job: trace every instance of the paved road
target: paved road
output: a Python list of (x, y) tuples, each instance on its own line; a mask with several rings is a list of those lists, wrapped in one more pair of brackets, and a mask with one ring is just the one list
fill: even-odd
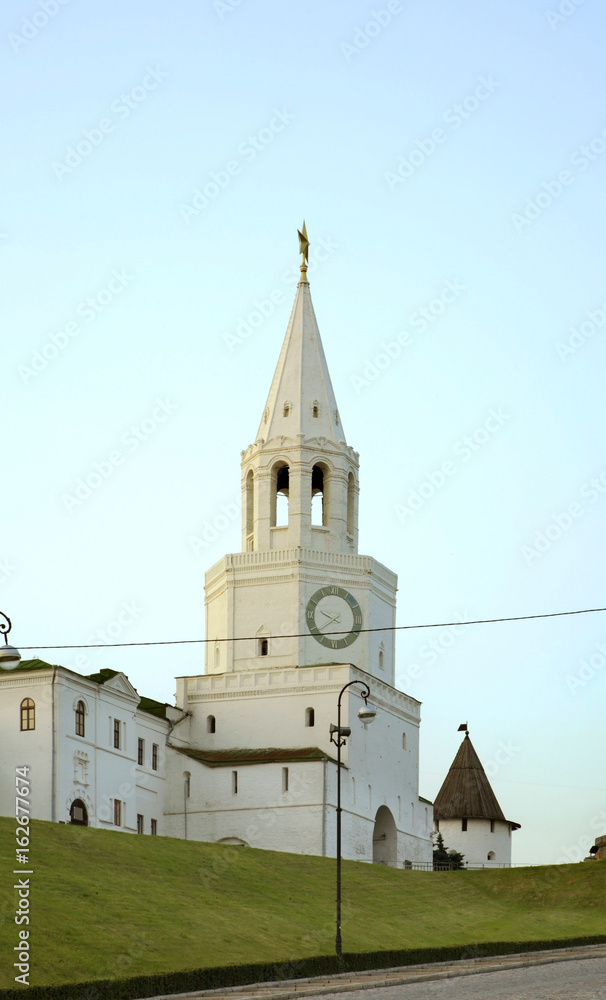
[[(569, 961), (517, 969), (508, 969), (496, 972), (479, 973), (448, 979), (365, 990), (363, 996), (365, 1000), (553, 1000), (606, 1000), (606, 958)], [(343, 1000), (346, 996), (360, 1000), (360, 993), (340, 993), (324, 994), (322, 1000)]]
[(295, 980), (255, 984), (216, 990), (198, 991), (152, 998), (146, 1000), (311, 1000), (317, 998), (323, 1000), (606, 1000), (606, 944), (602, 944), (549, 951), (461, 960), (456, 962), (422, 965)]

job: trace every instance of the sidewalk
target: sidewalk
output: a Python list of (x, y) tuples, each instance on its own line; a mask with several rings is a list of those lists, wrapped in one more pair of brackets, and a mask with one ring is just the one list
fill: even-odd
[(198, 1000), (205, 997), (211, 1000), (293, 1000), (297, 998), (408, 984), (554, 963), (558, 962), (606, 957), (606, 943), (549, 951), (531, 952), (451, 962), (409, 966), (304, 979), (288, 980), (217, 989), (149, 997), (140, 1000)]

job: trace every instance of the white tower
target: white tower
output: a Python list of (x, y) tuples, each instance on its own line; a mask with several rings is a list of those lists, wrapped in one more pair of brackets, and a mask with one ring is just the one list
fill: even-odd
[(460, 852), (464, 855), (464, 863), (472, 867), (502, 867), (511, 865), (511, 833), (520, 828), (520, 824), (506, 820), (466, 729), (464, 739), (434, 802), (434, 831), (442, 834), (446, 848)]
[[(243, 551), (225, 556), (206, 573), (206, 674), (177, 678), (177, 703), (187, 714), (172, 733), (165, 829), (175, 835), (301, 853), (328, 855), (335, 853), (337, 764), (330, 734), (341, 695), (341, 725), (351, 729), (351, 738), (342, 749), (344, 821), (343, 857), (403, 866), (414, 861), (431, 863), (431, 804), (418, 795), (420, 703), (393, 687), (396, 575), (369, 556), (358, 555), (358, 455), (346, 442), (312, 305), (304, 261), (292, 312), (255, 442), (242, 453)], [(358, 717), (363, 687), (368, 686), (377, 716), (372, 726), (364, 726)], [(301, 236), (304, 257), (307, 246), (305, 230)]]
[(394, 627), (397, 576), (371, 557), (358, 555), (358, 454), (346, 443), (312, 303), (304, 262), (289, 324), (255, 441), (242, 454), (242, 553), (225, 556), (206, 573), (206, 638), (233, 637), (229, 642), (207, 643), (206, 673), (220, 673), (278, 666), (303, 666), (331, 663), (352, 663), (393, 686), (394, 678), (394, 631), (370, 631)]

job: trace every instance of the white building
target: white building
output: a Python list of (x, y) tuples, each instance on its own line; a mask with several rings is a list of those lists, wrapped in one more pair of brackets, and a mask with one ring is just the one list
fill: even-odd
[[(4, 739), (10, 768), (34, 760), (53, 788), (40, 796), (33, 815), (62, 821), (81, 821), (136, 830), (139, 816), (147, 833), (153, 817), (157, 833), (300, 853), (335, 855), (336, 749), (328, 730), (337, 720), (337, 702), (343, 687), (341, 726), (352, 729), (342, 754), (343, 857), (401, 865), (431, 861), (432, 809), (418, 794), (420, 703), (394, 688), (397, 575), (371, 557), (358, 554), (358, 454), (346, 442), (329, 375), (303, 263), (292, 314), (255, 441), (242, 454), (242, 552), (225, 556), (206, 573), (206, 673), (177, 679), (176, 708), (142, 701), (124, 676), (110, 671), (88, 678), (34, 660), (0, 679)], [(18, 730), (24, 697), (38, 700), (35, 731)], [(357, 717), (366, 684), (377, 715), (372, 725), (363, 725)], [(151, 746), (164, 745), (157, 771), (151, 764)], [(78, 732), (78, 703), (84, 704), (85, 735)], [(0, 804), (3, 812), (13, 810), (8, 801)], [(143, 740), (144, 764), (137, 762)]]
[(139, 696), (124, 674), (106, 669), (87, 678), (61, 666), (53, 666), (40, 660), (23, 661), (17, 669), (0, 673), (0, 815), (15, 815), (15, 768), (29, 766), (31, 818), (145, 833), (164, 833), (165, 742), (171, 727), (170, 717), (181, 718), (181, 712)]
[(510, 865), (512, 849), (511, 838), (512, 832), (520, 828), (520, 824), (506, 820), (467, 732), (434, 802), (434, 831), (442, 834), (445, 846), (449, 850), (454, 850), (464, 855), (464, 864), (474, 867), (501, 867)]

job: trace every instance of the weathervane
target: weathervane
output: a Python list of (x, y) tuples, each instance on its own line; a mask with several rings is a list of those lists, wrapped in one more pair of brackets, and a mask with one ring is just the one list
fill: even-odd
[(469, 735), (468, 724), (467, 722), (462, 724), (458, 726), (458, 732), (460, 732), (464, 731), (467, 737)]
[(301, 282), (307, 282), (307, 268), (309, 241), (307, 235), (306, 225), (304, 220), (302, 228), (302, 232), (298, 230), (299, 244), (299, 251), (302, 255), (302, 263), (300, 268), (301, 274)]

